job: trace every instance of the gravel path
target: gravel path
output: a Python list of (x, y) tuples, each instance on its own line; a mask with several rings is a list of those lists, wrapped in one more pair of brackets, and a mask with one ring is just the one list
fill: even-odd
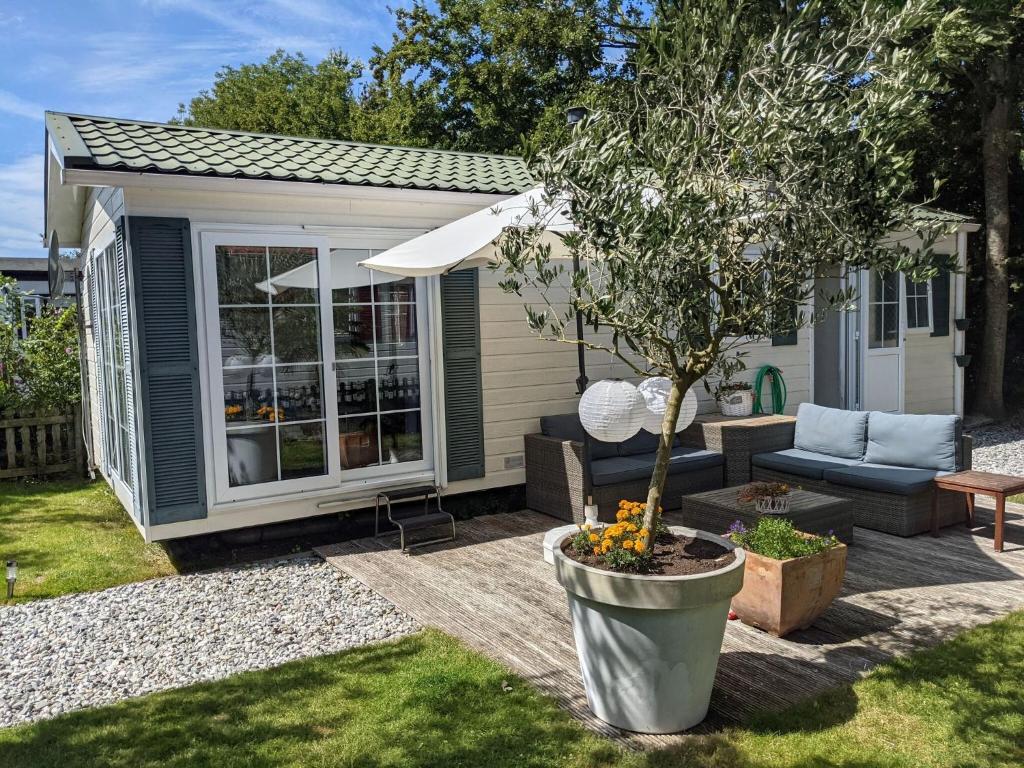
[(974, 469), (1014, 475), (1024, 475), (1024, 421), (1015, 421), (972, 428), (969, 432), (973, 439), (972, 461)]
[(270, 667), (295, 659), (326, 654), (368, 643), (402, 636), (418, 630), (418, 625), (379, 595), (321, 561), (307, 556), (214, 572), (159, 579), (0, 609), (0, 727), (45, 718), (74, 709), (101, 705), (160, 690), (221, 678), (241, 671)]

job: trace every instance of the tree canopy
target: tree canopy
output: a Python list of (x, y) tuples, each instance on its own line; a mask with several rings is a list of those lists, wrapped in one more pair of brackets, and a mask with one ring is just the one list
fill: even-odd
[[(752, 341), (809, 324), (814, 278), (833, 269), (871, 268), (925, 279), (949, 263), (929, 247), (946, 230), (920, 216), (913, 170), (914, 150), (903, 141), (924, 113), (936, 81), (927, 48), (905, 45), (937, 22), (926, 3), (910, 3), (895, 11), (869, 1), (858, 18), (842, 25), (831, 22), (826, 3), (807, 0), (781, 24), (762, 34), (748, 34), (743, 3), (732, 0), (681, 0), (675, 13), (640, 35), (635, 81), (598, 105), (563, 146), (541, 149), (528, 159), (552, 209), (566, 204), (579, 231), (565, 238), (567, 247), (586, 267), (573, 275), (556, 259), (541, 224), (508, 230), (501, 241), (503, 289), (517, 294), (529, 285), (543, 297), (543, 304), (527, 308), (529, 325), (540, 338), (609, 351), (643, 376), (666, 376), (672, 385), (643, 527), (654, 532), (680, 404), (686, 390)], [(608, 341), (593, 333), (581, 342), (575, 332), (576, 311), (594, 331), (606, 330)], [(917, 232), (917, 238), (893, 242), (887, 236), (892, 232)], [(849, 293), (827, 297), (833, 306), (849, 303)]]

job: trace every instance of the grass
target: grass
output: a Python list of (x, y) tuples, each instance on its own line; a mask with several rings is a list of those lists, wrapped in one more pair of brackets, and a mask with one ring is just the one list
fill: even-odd
[(105, 588), (173, 573), (174, 569), (163, 548), (155, 544), (146, 544), (106, 484), (100, 481), (89, 483), (78, 481), (48, 482), (0, 482), (0, 557), (17, 559), (19, 568), (14, 602)]
[(0, 764), (26, 768), (94, 766), (361, 766), (383, 768), (555, 766), (565, 768), (863, 768), (1019, 766), (1024, 763), (1024, 612), (969, 632), (937, 648), (882, 666), (867, 678), (798, 707), (714, 735), (689, 738), (678, 750), (631, 754), (586, 731), (528, 684), (441, 633), (428, 631), (392, 644), (382, 644), (85, 711), (0, 731)]

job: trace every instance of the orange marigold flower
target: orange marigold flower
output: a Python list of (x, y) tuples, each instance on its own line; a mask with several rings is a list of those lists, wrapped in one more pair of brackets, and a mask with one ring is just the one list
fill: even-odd
[(642, 540), (637, 540), (634, 545), (634, 550), (638, 553), (642, 553), (646, 550), (646, 546)]
[(631, 522), (626, 525), (626, 531), (631, 533), (638, 532), (638, 526)]
[(624, 541), (623, 540), (622, 545), (624, 549), (629, 550), (633, 549), (634, 542), (628, 539)]
[(642, 528), (639, 532), (639, 536), (643, 538), (647, 538), (649, 534), (649, 530), (646, 528)]
[(596, 555), (600, 555), (601, 553), (601, 548), (599, 547), (594, 547), (593, 550), (593, 554)]
[(592, 542), (597, 542), (599, 541), (599, 537), (597, 534), (591, 533), (589, 536), (589, 541)]

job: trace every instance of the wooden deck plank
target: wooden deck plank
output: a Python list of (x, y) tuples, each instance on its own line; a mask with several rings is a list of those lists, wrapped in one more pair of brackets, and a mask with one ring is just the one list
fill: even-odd
[[(975, 528), (956, 526), (945, 530), (939, 539), (923, 536), (906, 539), (858, 528), (849, 555), (844, 589), (829, 611), (810, 629), (781, 640), (736, 622), (730, 622), (725, 638), (708, 720), (695, 730), (703, 733), (743, 719), (758, 710), (780, 708), (854, 680), (893, 656), (941, 641), (967, 628), (1024, 607), (1024, 517), (1019, 506), (1008, 510), (1006, 552), (992, 552), (992, 510), (979, 504)], [(317, 550), (327, 561), (381, 594), (422, 624), (448, 632), (527, 679), (591, 729), (637, 749), (672, 745), (680, 736), (644, 736), (620, 731), (593, 717), (587, 706), (563, 591), (541, 555), (543, 533), (561, 523), (539, 513), (523, 512), (485, 516), (458, 523), (458, 540), (405, 554), (398, 552), (395, 536), (344, 542)]]

